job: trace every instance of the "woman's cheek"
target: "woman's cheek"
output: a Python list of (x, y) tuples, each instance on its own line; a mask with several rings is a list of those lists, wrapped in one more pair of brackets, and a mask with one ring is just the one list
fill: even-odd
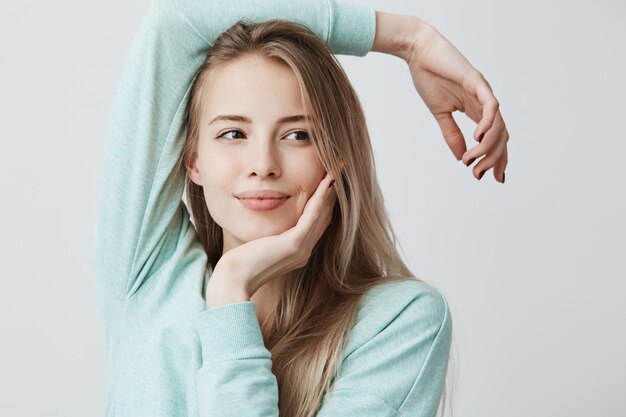
[[(203, 189), (206, 205), (210, 215), (221, 226), (220, 224), (223, 220), (224, 213), (228, 213), (228, 208), (225, 206), (229, 203), (227, 194), (219, 190), (219, 186), (208, 181), (207, 180), (206, 185)], [(208, 178), (216, 178), (214, 176)]]

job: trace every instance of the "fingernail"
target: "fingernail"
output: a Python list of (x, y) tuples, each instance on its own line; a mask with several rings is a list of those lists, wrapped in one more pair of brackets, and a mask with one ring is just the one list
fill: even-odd
[(476, 159), (475, 157), (469, 160), (468, 161), (466, 164), (466, 166), (468, 166), (472, 164), (475, 160)]
[(484, 136), (484, 133), (482, 134), (478, 137), (478, 142), (480, 143), (482, 140)]
[(485, 172), (484, 170), (480, 172), (478, 177), (479, 181), (483, 176)]
[(503, 172), (503, 176), (502, 183), (506, 182), (505, 181), (505, 172)]
[(331, 188), (335, 182), (334, 178), (332, 181), (331, 179), (331, 181), (328, 188)]

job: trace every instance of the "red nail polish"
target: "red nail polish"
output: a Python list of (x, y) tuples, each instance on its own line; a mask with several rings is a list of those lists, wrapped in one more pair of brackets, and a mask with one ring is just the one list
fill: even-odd
[(478, 179), (480, 180), (483, 176), (485, 172), (486, 171), (481, 171), (479, 174)]
[(484, 133), (482, 134), (478, 137), (478, 142), (480, 143), (482, 140), (484, 136)]
[(502, 183), (506, 182), (505, 181), (505, 172), (503, 172), (503, 176)]
[(331, 179), (331, 181), (328, 188), (331, 188), (335, 182), (334, 178), (332, 181)]
[(466, 165), (467, 166), (471, 165), (475, 160), (476, 159), (475, 157), (469, 160), (468, 161)]

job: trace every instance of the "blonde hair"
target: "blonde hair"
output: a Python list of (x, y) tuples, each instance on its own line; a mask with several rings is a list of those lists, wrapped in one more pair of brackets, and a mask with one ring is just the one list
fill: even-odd
[[(272, 370), (278, 382), (280, 415), (286, 417), (312, 417), (318, 412), (322, 397), (338, 374), (347, 335), (354, 324), (360, 301), (368, 290), (384, 282), (408, 280), (422, 281), (413, 275), (396, 249), (396, 241), (376, 176), (374, 159), (363, 110), (347, 76), (331, 51), (317, 35), (306, 27), (286, 20), (272, 20), (257, 24), (249, 24), (240, 20), (218, 37), (198, 71), (192, 87), (186, 112), (187, 138), (178, 163), (189, 167), (197, 148), (202, 102), (207, 77), (212, 68), (248, 54), (257, 54), (288, 66), (297, 78), (306, 112), (312, 119), (310, 136), (317, 155), (326, 171), (336, 180), (337, 199), (331, 223), (313, 250), (306, 266), (290, 272), (284, 281), (284, 289), (278, 305), (261, 325), (265, 344), (272, 356)], [(222, 229), (210, 216), (203, 194), (203, 189), (187, 176), (185, 182), (187, 189), (187, 205), (191, 210), (200, 241), (208, 257), (208, 264), (214, 267), (221, 257), (223, 242)], [(445, 404), (446, 392), (445, 386), (441, 402)]]

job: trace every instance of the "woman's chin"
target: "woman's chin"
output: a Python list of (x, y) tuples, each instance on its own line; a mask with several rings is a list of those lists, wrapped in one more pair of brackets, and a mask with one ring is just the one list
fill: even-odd
[(279, 223), (273, 222), (272, 224), (268, 224), (269, 222), (265, 220), (264, 224), (254, 225), (250, 224), (240, 233), (235, 232), (234, 235), (238, 237), (240, 241), (247, 242), (258, 239), (266, 237), (278, 235), (288, 230), (293, 226), (287, 224), (283, 222)]

